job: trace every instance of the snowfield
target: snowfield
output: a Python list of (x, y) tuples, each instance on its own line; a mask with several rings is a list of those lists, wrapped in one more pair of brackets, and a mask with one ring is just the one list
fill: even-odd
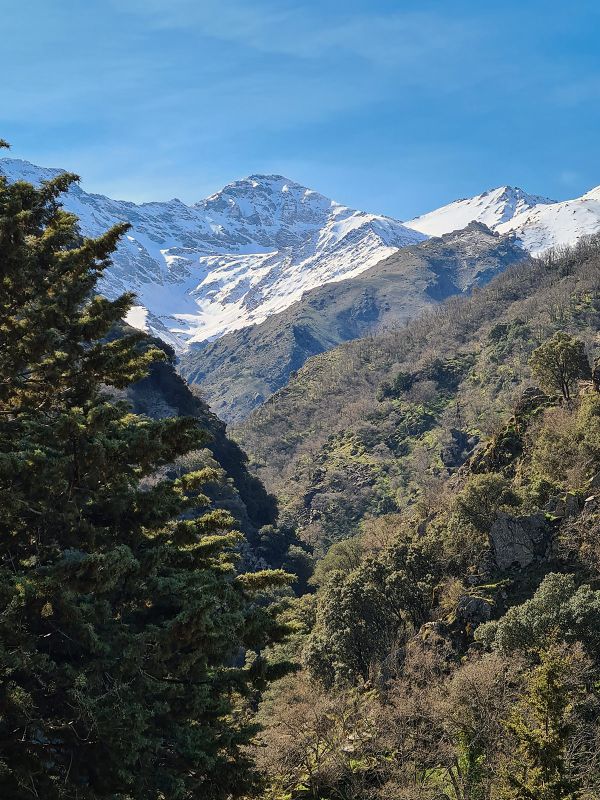
[(406, 222), (405, 225), (429, 236), (440, 236), (446, 233), (464, 228), (470, 221), (479, 221), (501, 234), (514, 233), (523, 247), (533, 255), (538, 255), (550, 248), (574, 244), (583, 236), (598, 232), (600, 228), (600, 186), (576, 199), (559, 202), (528, 194), (519, 188), (506, 186), (491, 190), (475, 197), (456, 201), (441, 208)]
[(465, 227), (472, 221), (480, 222), (494, 230), (501, 224), (510, 225), (515, 216), (525, 213), (541, 204), (550, 204), (554, 201), (539, 196), (531, 195), (516, 187), (503, 186), (474, 197), (458, 200), (431, 212), (415, 218), (404, 224), (429, 236), (439, 236)]

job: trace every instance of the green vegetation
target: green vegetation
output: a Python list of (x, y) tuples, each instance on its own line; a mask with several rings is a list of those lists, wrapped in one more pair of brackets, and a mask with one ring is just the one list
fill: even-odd
[(552, 390), (560, 391), (564, 399), (569, 401), (573, 384), (580, 378), (591, 378), (590, 364), (586, 355), (584, 343), (561, 331), (557, 331), (552, 338), (545, 342), (533, 352), (530, 361), (533, 376), (540, 381), (543, 387)]
[(243, 536), (234, 530), (232, 515), (211, 505), (204, 488), (219, 481), (219, 470), (208, 467), (170, 477), (160, 471), (208, 442), (195, 417), (155, 419), (137, 415), (114, 395), (145, 375), (151, 363), (165, 356), (137, 335), (112, 335), (131, 302), (129, 295), (112, 302), (93, 294), (95, 284), (125, 227), (115, 227), (96, 240), (81, 239), (73, 216), (61, 210), (58, 199), (75, 177), (62, 175), (35, 188), (27, 183), (8, 184), (0, 177), (0, 262), (2, 266), (0, 321), (0, 795), (8, 800), (34, 797), (88, 800), (126, 798), (226, 798), (254, 784), (254, 772), (243, 750), (253, 731), (245, 707), (248, 699), (278, 667), (269, 666), (260, 652), (283, 633), (268, 600), (269, 591), (289, 581), (283, 572), (236, 573), (236, 552)]
[[(452, 477), (436, 501), (403, 513), (366, 519), (359, 535), (333, 545), (315, 570), (316, 597), (310, 599), (314, 609), (293, 647), (303, 671), (270, 690), (260, 709), (259, 763), (270, 778), (264, 798), (361, 800), (390, 797), (465, 800), (595, 798), (600, 790), (600, 742), (598, 680), (600, 645), (597, 629), (600, 575), (597, 556), (600, 507), (594, 496), (583, 501), (577, 490), (600, 470), (600, 454), (587, 445), (596, 432), (580, 421), (594, 419), (600, 405), (597, 393), (573, 396), (569, 408), (544, 404), (529, 416), (521, 449), (506, 472), (471, 472), (468, 466)], [(578, 430), (564, 474), (577, 478), (540, 494), (546, 454), (539, 444), (556, 431), (556, 412), (568, 418), (567, 430)], [(539, 530), (547, 531), (550, 539), (535, 539)], [(301, 614), (304, 597), (294, 602)]]
[[(270, 689), (260, 707), (256, 756), (268, 780), (262, 797), (272, 800), (369, 800), (399, 798), (434, 800), (591, 800), (600, 794), (598, 597), (600, 582), (600, 451), (598, 426), (600, 399), (587, 356), (595, 357), (600, 316), (600, 240), (589, 240), (572, 249), (513, 269), (467, 300), (451, 301), (441, 310), (404, 328), (341, 347), (313, 360), (238, 431), (271, 489), (279, 495), (287, 518), (320, 555), (312, 580), (316, 595), (291, 602), (288, 619), (301, 621), (289, 655), (300, 663), (301, 671)], [(549, 394), (532, 384), (538, 379)]]
[[(524, 389), (532, 390), (535, 379), (529, 362), (534, 351), (560, 331), (574, 339), (576, 372), (586, 366), (579, 360), (582, 345), (593, 356), (600, 319), (600, 242), (598, 237), (581, 241), (573, 250), (514, 266), (468, 297), (453, 298), (407, 325), (349, 343), (309, 360), (289, 384), (250, 416), (234, 433), (269, 490), (277, 495), (284, 519), (321, 552), (337, 539), (357, 533), (364, 518), (429, 504), (484, 440), (496, 437), (496, 450), (486, 454), (497, 463), (491, 472), (505, 472), (522, 450), (530, 418), (537, 416), (552, 397), (521, 398)], [(455, 365), (441, 374), (435, 365)]]

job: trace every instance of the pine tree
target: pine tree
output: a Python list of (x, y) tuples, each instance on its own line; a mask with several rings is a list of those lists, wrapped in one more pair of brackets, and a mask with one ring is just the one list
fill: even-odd
[[(77, 177), (66, 173), (36, 186), (0, 180), (0, 796), (5, 800), (28, 798), (94, 800), (147, 800), (238, 796), (252, 781), (252, 770), (241, 749), (252, 733), (237, 701), (270, 674), (258, 652), (282, 632), (261, 595), (287, 580), (283, 573), (235, 574), (235, 552), (239, 538), (227, 513), (210, 508), (201, 488), (215, 475), (206, 469), (174, 480), (152, 478), (159, 468), (206, 441), (195, 419), (179, 418), (156, 421), (137, 416), (113, 392), (142, 377), (150, 363), (163, 355), (144, 344), (142, 335), (113, 335), (133, 298), (127, 294), (112, 302), (93, 292), (126, 225), (116, 226), (95, 240), (80, 237), (75, 217), (61, 209), (60, 196)], [(243, 663), (243, 652), (258, 651)]]
[(575, 800), (582, 796), (581, 783), (569, 767), (567, 754), (572, 725), (570, 720), (574, 700), (568, 678), (572, 665), (564, 653), (550, 651), (542, 654), (540, 665), (533, 671), (529, 679), (524, 698), (506, 723), (507, 731), (514, 735), (517, 743), (514, 763), (510, 764), (506, 774), (506, 784), (500, 796), (509, 800)]

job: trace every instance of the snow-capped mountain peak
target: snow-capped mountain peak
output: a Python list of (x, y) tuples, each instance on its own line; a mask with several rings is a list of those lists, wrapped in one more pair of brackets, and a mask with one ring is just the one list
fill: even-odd
[(456, 201), (405, 223), (409, 227), (431, 236), (438, 236), (451, 231), (462, 229), (472, 221), (481, 222), (501, 234), (513, 233), (524, 248), (533, 255), (538, 255), (553, 247), (575, 244), (582, 236), (600, 232), (600, 185), (578, 198), (559, 202), (527, 193), (518, 187), (502, 186), (471, 198)]
[(593, 188), (583, 195), (582, 194), (581, 200), (593, 200), (595, 201), (600, 200), (600, 185)]
[(496, 229), (500, 233), (513, 232), (525, 248), (535, 256), (551, 248), (575, 244), (581, 237), (600, 232), (600, 187), (596, 187), (578, 198), (555, 203), (535, 206), (517, 215), (508, 222), (498, 225)]
[(194, 207), (205, 213), (211, 223), (224, 227), (234, 227), (241, 236), (251, 238), (262, 247), (273, 247), (277, 249), (298, 246), (310, 231), (325, 224), (332, 209), (338, 205), (328, 198), (283, 176), (256, 174), (229, 184), (206, 199), (196, 203)]
[[(178, 200), (137, 204), (88, 193), (75, 184), (64, 199), (64, 207), (78, 215), (83, 234), (95, 236), (117, 221), (128, 221), (132, 227), (118, 249), (102, 281), (101, 290), (111, 298), (126, 290), (135, 291), (139, 303), (127, 318), (132, 324), (148, 329), (180, 349), (192, 342), (215, 338), (228, 331), (263, 321), (268, 315), (285, 309), (307, 290), (325, 283), (357, 275), (403, 246), (424, 240), (426, 236), (393, 219), (350, 209), (281, 175), (253, 175), (232, 183), (190, 207)], [(11, 180), (25, 179), (37, 183), (62, 171), (43, 169), (23, 161), (0, 158), (0, 171)]]
[(546, 198), (532, 195), (517, 187), (501, 186), (487, 191), (475, 197), (460, 199), (433, 211), (405, 222), (406, 226), (430, 236), (440, 236), (455, 230), (460, 230), (473, 221), (481, 222), (493, 230), (502, 224), (508, 223), (516, 216), (540, 205), (547, 205), (555, 202)]
[(42, 180), (49, 180), (64, 172), (65, 170), (54, 168), (40, 167), (24, 160), (7, 157), (2, 157), (0, 160), (0, 173), (7, 177), (11, 181), (24, 180), (38, 185)]

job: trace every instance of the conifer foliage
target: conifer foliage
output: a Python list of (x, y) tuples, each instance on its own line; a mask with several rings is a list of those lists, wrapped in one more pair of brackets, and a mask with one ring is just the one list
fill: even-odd
[(127, 294), (113, 302), (94, 294), (95, 285), (126, 226), (116, 226), (97, 239), (81, 239), (75, 217), (61, 209), (60, 196), (77, 177), (65, 174), (37, 186), (0, 180), (0, 790), (3, 800), (75, 798), (79, 800), (130, 800), (225, 797), (242, 792), (253, 776), (240, 750), (252, 732), (241, 721), (240, 698), (269, 673), (258, 654), (243, 663), (242, 652), (259, 651), (281, 633), (260, 593), (287, 580), (282, 573), (235, 574), (235, 548), (238, 538), (226, 513), (210, 509), (201, 487), (215, 476), (207, 469), (172, 480), (152, 480), (157, 469), (202, 443), (205, 435), (193, 419), (182, 418), (154, 421), (135, 415), (110, 392), (140, 378), (161, 353), (144, 346), (142, 335), (116, 336), (110, 334), (133, 300)]

